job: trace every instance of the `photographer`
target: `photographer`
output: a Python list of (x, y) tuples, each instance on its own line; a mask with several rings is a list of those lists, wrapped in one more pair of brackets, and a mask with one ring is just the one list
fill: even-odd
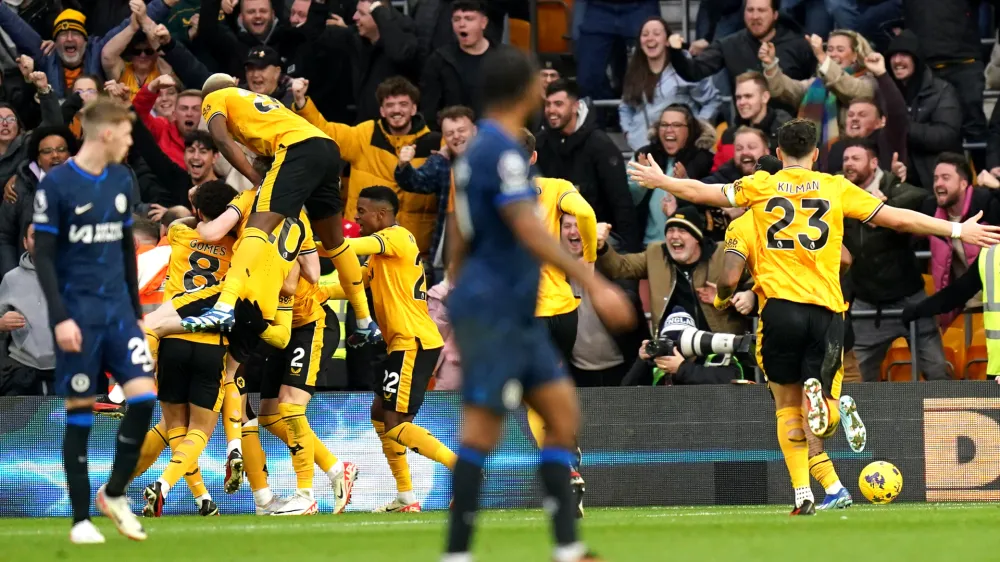
[[(738, 380), (746, 380), (744, 369), (753, 368), (746, 349), (740, 349), (740, 345), (747, 349), (750, 336), (734, 336), (727, 334), (714, 334), (698, 331), (692, 316), (677, 306), (666, 319), (657, 340), (644, 342), (639, 351), (639, 357), (623, 381), (622, 386), (714, 384), (725, 384)], [(682, 341), (685, 336), (691, 338), (692, 334), (697, 339), (708, 338), (706, 349), (692, 348), (689, 341), (686, 346)], [(736, 344), (735, 353), (710, 353), (713, 349), (721, 349), (732, 343)]]

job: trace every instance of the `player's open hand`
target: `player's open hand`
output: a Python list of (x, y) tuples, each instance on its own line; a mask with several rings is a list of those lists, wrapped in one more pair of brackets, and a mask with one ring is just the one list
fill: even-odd
[(603, 324), (610, 333), (620, 333), (628, 330), (636, 325), (636, 317), (634, 308), (623, 290), (599, 275), (595, 274), (591, 279), (588, 290), (592, 304)]
[(630, 178), (641, 186), (650, 189), (654, 189), (662, 185), (667, 178), (663, 173), (661, 169), (654, 159), (648, 157), (644, 153), (638, 155), (637, 160), (628, 163), (628, 174)]
[(62, 351), (69, 353), (79, 353), (82, 348), (82, 334), (79, 327), (73, 319), (66, 319), (55, 326), (55, 335), (56, 343)]
[(972, 216), (962, 224), (961, 233), (961, 239), (964, 243), (987, 247), (1000, 244), (1000, 226), (996, 226), (981, 224), (978, 221), (983, 217), (983, 211), (979, 211), (976, 215)]
[(612, 225), (608, 223), (597, 223), (596, 227), (596, 237), (597, 249), (599, 250), (604, 247), (612, 229)]
[(262, 333), (268, 328), (268, 322), (264, 319), (259, 305), (256, 301), (252, 302), (246, 299), (240, 299), (234, 308), (235, 319), (237, 324), (248, 332), (257, 335)]
[(695, 289), (701, 302), (705, 304), (712, 305), (718, 292), (716, 284), (709, 281), (706, 281), (705, 287), (699, 287)]
[(166, 208), (158, 204), (150, 204), (149, 210), (147, 214), (147, 218), (153, 221), (159, 222), (167, 210)]

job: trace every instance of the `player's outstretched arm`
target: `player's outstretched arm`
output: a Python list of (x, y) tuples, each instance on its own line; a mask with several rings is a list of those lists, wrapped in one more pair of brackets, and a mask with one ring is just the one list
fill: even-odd
[(628, 162), (628, 173), (630, 178), (641, 186), (652, 189), (662, 189), (680, 198), (696, 204), (725, 208), (733, 207), (722, 190), (723, 184), (709, 185), (696, 180), (672, 178), (664, 174), (655, 160), (647, 158), (645, 154), (640, 154), (638, 161)]
[(364, 256), (376, 254), (391, 254), (391, 248), (385, 244), (383, 238), (376, 236), (365, 236), (363, 237), (347, 239), (350, 246), (358, 256)]
[(235, 228), (240, 219), (240, 213), (234, 207), (228, 207), (223, 213), (211, 221), (199, 223), (196, 228), (199, 237), (208, 242), (216, 242), (220, 240)]
[(220, 153), (231, 165), (254, 185), (259, 186), (263, 179), (261, 175), (247, 159), (242, 150), (229, 134), (226, 125), (226, 117), (220, 114), (210, 117), (208, 124), (208, 129)]
[(932, 217), (914, 211), (884, 205), (879, 209), (871, 220), (874, 224), (902, 232), (943, 237), (960, 238), (964, 243), (987, 247), (1000, 243), (1000, 226), (984, 225), (977, 222), (982, 218), (983, 212), (981, 211), (962, 223), (955, 223)]

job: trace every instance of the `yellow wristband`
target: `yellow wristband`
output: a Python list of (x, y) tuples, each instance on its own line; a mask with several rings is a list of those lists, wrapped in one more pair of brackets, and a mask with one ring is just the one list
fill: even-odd
[(731, 297), (724, 300), (721, 300), (717, 294), (714, 299), (713, 306), (718, 310), (723, 310), (729, 306), (731, 302)]

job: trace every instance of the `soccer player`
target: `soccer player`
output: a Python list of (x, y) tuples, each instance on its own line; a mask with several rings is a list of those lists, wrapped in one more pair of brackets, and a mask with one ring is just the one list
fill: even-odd
[[(383, 324), (388, 354), (380, 381), (373, 381), (374, 398), (371, 409), (371, 418), (382, 445), (383, 451), (397, 484), (397, 498), (385, 506), (378, 508), (376, 512), (419, 512), (421, 507), (413, 492), (406, 452), (408, 448), (453, 470), (456, 462), (456, 455), (428, 431), (412, 422), (419, 410), (442, 348), (443, 340), (428, 312), (426, 300), (426, 282), (417, 244), (412, 234), (395, 222), (400, 203), (395, 193), (387, 186), (372, 186), (361, 190), (357, 204), (357, 221), (360, 226), (362, 237), (350, 239), (349, 243), (357, 255), (371, 256), (363, 270), (365, 283), (371, 285), (376, 315)], [(327, 297), (338, 298), (338, 286), (322, 288)]]
[(967, 244), (988, 245), (1000, 242), (1000, 227), (978, 225), (979, 214), (964, 223), (954, 223), (886, 205), (845, 178), (811, 171), (819, 153), (816, 147), (817, 132), (813, 123), (797, 119), (783, 125), (778, 134), (778, 156), (785, 168), (774, 175), (761, 171), (730, 184), (709, 186), (694, 180), (669, 178), (652, 161), (629, 163), (629, 175), (648, 188), (661, 188), (692, 203), (720, 207), (745, 207), (751, 209), (759, 248), (755, 278), (767, 300), (760, 314), (760, 358), (775, 400), (779, 440), (796, 494), (792, 515), (809, 515), (815, 512), (814, 499), (809, 485), (808, 450), (803, 429), (801, 405), (804, 393), (807, 404), (805, 420), (813, 434), (824, 437), (840, 415), (828, 402), (843, 349), (844, 313), (848, 308), (843, 297), (839, 278), (844, 216), (900, 231), (960, 239)]
[[(342, 203), (339, 189), (342, 164), (338, 147), (328, 136), (272, 98), (238, 88), (236, 78), (223, 74), (213, 74), (203, 85), (203, 116), (220, 152), (241, 174), (260, 187), (233, 261), (233, 271), (227, 278), (218, 302), (205, 315), (184, 319), (185, 328), (194, 331), (229, 328), (234, 320), (233, 308), (239, 297), (259, 302), (265, 319), (273, 319), (279, 291), (297, 252), (281, 234), (274, 234), (284, 219), (296, 219), (305, 204), (324, 247), (324, 255), (331, 258), (358, 319), (358, 329), (348, 340), (353, 346), (379, 340), (381, 333), (371, 320), (357, 257), (345, 241), (342, 230)], [(244, 156), (236, 140), (262, 156), (274, 158), (271, 167), (263, 178)]]
[(460, 236), (451, 236), (452, 264), (458, 271), (449, 300), (449, 312), (462, 359), (464, 408), (461, 446), (453, 479), (453, 502), (445, 562), (471, 561), (469, 550), (483, 475), (482, 464), (501, 436), (504, 412), (525, 402), (540, 414), (547, 428), (540, 471), (556, 542), (553, 559), (559, 562), (595, 560), (577, 536), (574, 502), (569, 480), (579, 413), (574, 387), (562, 367), (545, 326), (536, 316), (540, 262), (552, 264), (589, 291), (596, 310), (613, 330), (625, 328), (635, 321), (632, 307), (623, 293), (563, 250), (537, 215), (536, 193), (529, 180), (527, 157), (519, 139), (523, 125), (538, 107), (538, 70), (526, 56), (513, 48), (490, 52), (479, 77), (486, 117), (478, 123), (479, 133), (454, 167), (456, 220)]
[(97, 490), (96, 506), (114, 522), (120, 533), (133, 540), (145, 540), (146, 534), (124, 494), (139, 455), (140, 444), (149, 426), (156, 398), (152, 364), (139, 322), (143, 315), (138, 295), (137, 268), (131, 218), (133, 184), (131, 172), (121, 164), (131, 145), (132, 112), (103, 96), (88, 104), (80, 113), (83, 133), (86, 139), (75, 157), (50, 171), (36, 189), (34, 204), (34, 216), (37, 274), (45, 296), (56, 343), (56, 386), (66, 398), (66, 429), (63, 454), (73, 518), (70, 541), (79, 544), (103, 543), (105, 539), (89, 519), (90, 485), (87, 463), (87, 443), (91, 428), (97, 381), (108, 370), (122, 386), (129, 404), (120, 424), (110, 479)]

